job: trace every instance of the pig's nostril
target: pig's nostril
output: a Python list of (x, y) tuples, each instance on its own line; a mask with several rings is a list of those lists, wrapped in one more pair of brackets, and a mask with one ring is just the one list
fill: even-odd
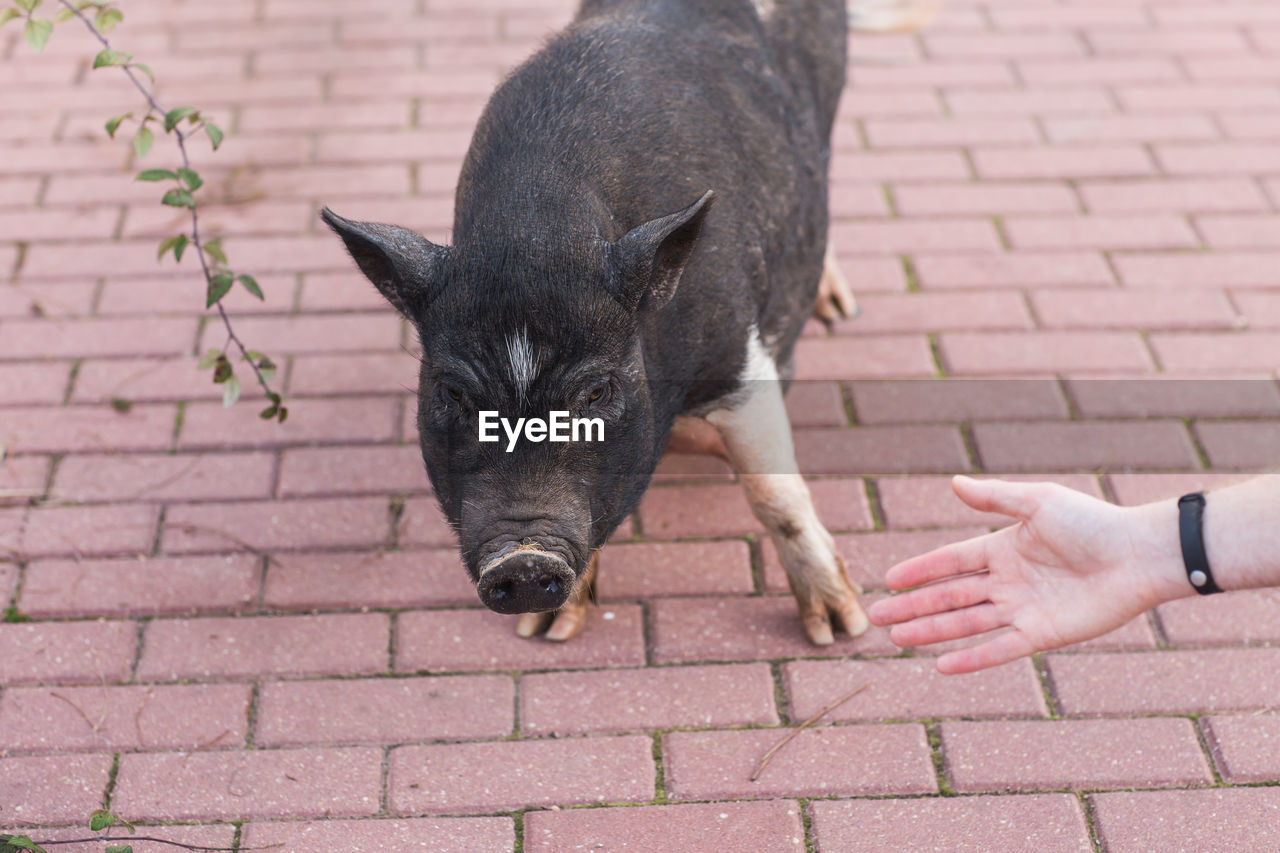
[(495, 586), (492, 590), (491, 594), (494, 599), (499, 601), (507, 599), (512, 594), (513, 585), (510, 581)]
[(544, 591), (550, 594), (555, 594), (559, 592), (561, 587), (558, 579), (549, 575), (544, 575), (538, 579), (538, 583)]

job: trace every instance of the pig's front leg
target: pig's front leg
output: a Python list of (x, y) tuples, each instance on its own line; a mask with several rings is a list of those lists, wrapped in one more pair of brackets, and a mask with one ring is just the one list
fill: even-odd
[[(795, 595), (807, 638), (816, 645), (830, 645), (834, 640), (831, 615), (850, 636), (862, 635), (869, 624), (833, 539), (816, 515), (806, 483), (798, 472), (789, 422), (786, 415), (780, 384), (774, 372), (772, 378), (755, 378), (745, 382), (749, 398), (741, 407), (711, 412), (706, 419), (718, 429), (744, 487), (752, 511), (770, 533)], [(753, 361), (769, 358), (757, 342), (753, 343)], [(772, 361), (755, 375), (772, 372)]]
[(856, 317), (859, 313), (857, 301), (847, 280), (840, 269), (833, 247), (829, 243), (826, 250), (823, 270), (820, 280), (818, 296), (814, 308), (814, 316), (825, 323), (832, 323), (838, 319)]
[(545, 639), (555, 642), (565, 642), (580, 633), (585, 626), (588, 604), (594, 600), (594, 587), (598, 569), (598, 550), (592, 556), (586, 570), (566, 602), (557, 611), (526, 613), (520, 616), (516, 629), (517, 636), (528, 639), (546, 627)]

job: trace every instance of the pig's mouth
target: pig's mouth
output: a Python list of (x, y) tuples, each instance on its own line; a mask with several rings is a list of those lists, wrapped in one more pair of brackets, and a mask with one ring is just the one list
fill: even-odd
[(564, 558), (535, 544), (521, 544), (509, 548), (492, 557), (482, 566), (477, 584), (477, 592), (482, 602), (493, 611), (508, 614), (557, 610), (565, 603), (577, 583), (577, 575)]

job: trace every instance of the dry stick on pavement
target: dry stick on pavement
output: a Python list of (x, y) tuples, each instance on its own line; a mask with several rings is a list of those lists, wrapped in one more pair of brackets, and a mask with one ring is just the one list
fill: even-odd
[(873, 682), (866, 682), (805, 721), (769, 750), (763, 756), (759, 765), (749, 780), (753, 782), (757, 781), (775, 754), (807, 727), (816, 722), (847, 701), (871, 686)]

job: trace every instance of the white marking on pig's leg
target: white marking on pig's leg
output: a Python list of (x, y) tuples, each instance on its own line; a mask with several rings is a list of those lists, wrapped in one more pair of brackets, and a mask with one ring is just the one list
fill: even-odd
[(848, 4), (848, 21), (851, 29), (864, 32), (885, 33), (905, 33), (920, 30), (932, 22), (938, 16), (942, 0), (855, 0)]
[(832, 322), (842, 317), (852, 317), (857, 315), (858, 311), (856, 299), (847, 280), (841, 271), (832, 245), (828, 243), (825, 254), (823, 271), (820, 279), (818, 295), (814, 307), (814, 316), (825, 322)]
[(523, 638), (529, 638), (546, 629), (546, 639), (553, 642), (564, 642), (578, 635), (586, 625), (587, 607), (593, 598), (592, 590), (598, 571), (598, 551), (593, 554), (588, 566), (564, 605), (555, 612), (523, 614), (517, 622), (516, 633)]
[(665, 452), (715, 455), (727, 461), (729, 457), (720, 434), (712, 425), (702, 418), (681, 416), (676, 418), (670, 433)]
[(506, 343), (509, 360), (510, 372), (520, 397), (522, 401), (526, 399), (527, 392), (537, 373), (537, 366), (532, 347), (529, 341), (527, 329), (523, 329), (518, 333), (507, 337)]
[(862, 634), (869, 625), (833, 539), (816, 515), (808, 489), (796, 466), (792, 437), (775, 365), (753, 329), (744, 376), (745, 402), (736, 409), (725, 409), (709, 413), (706, 419), (720, 431), (754, 514), (769, 531), (797, 601), (805, 632), (814, 645), (827, 645), (834, 642), (831, 613), (850, 636)]
[(757, 14), (762, 21), (767, 22), (771, 19), (776, 10), (775, 0), (752, 0), (753, 5)]

